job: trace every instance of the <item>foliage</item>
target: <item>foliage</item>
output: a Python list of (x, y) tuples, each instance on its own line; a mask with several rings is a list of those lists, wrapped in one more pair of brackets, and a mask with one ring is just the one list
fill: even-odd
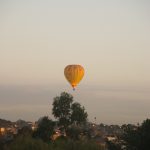
[(30, 136), (25, 135), (21, 135), (19, 136), (9, 145), (4, 148), (4, 150), (49, 150), (48, 145), (49, 144), (44, 143), (42, 140), (38, 139), (34, 139)]
[(55, 124), (53, 121), (48, 119), (48, 117), (43, 117), (43, 118), (39, 124), (37, 130), (33, 133), (33, 137), (40, 138), (44, 141), (47, 142), (51, 141), (50, 140), (51, 135), (52, 136), (54, 132), (54, 128)]
[(64, 127), (65, 131), (67, 129), (69, 125), (74, 124), (78, 124), (78, 125), (86, 122), (87, 118), (87, 112), (85, 112), (85, 108), (83, 107), (78, 103), (73, 103), (73, 96), (71, 94), (64, 92), (62, 92), (60, 96), (55, 97), (53, 103), (53, 107), (52, 112), (55, 118), (58, 119), (59, 123), (59, 125)]
[(85, 126), (81, 126), (73, 125), (69, 127), (66, 131), (67, 137), (69, 137), (71, 139), (76, 141), (77, 140), (81, 140), (86, 141), (90, 139), (91, 139), (90, 130), (85, 128)]
[(127, 146), (129, 150), (150, 150), (150, 119), (148, 119), (144, 121), (141, 126), (140, 125), (137, 129), (131, 128), (126, 128), (125, 133), (123, 137), (123, 139), (127, 142)]
[(18, 135), (32, 135), (32, 129), (30, 127), (26, 126), (18, 130)]
[(135, 130), (131, 128), (126, 128), (126, 130), (123, 136), (125, 137), (123, 137), (126, 142), (127, 142), (127, 146), (129, 150), (139, 150), (137, 148), (139, 147), (140, 143), (140, 138), (139, 129)]
[(53, 112), (54, 117), (58, 119), (59, 121), (59, 125), (62, 126), (66, 129), (67, 127), (70, 123), (71, 107), (72, 101), (73, 103), (73, 99), (72, 95), (69, 94), (65, 92), (64, 92), (62, 93), (61, 93), (60, 97), (58, 96), (54, 98), (53, 105), (52, 114)]
[(80, 104), (76, 102), (77, 103), (73, 103), (71, 107), (72, 111), (71, 118), (71, 123), (74, 123), (78, 125), (82, 123), (85, 123), (87, 120), (87, 116), (88, 116), (86, 111), (85, 113), (85, 109), (83, 106), (82, 108)]
[(121, 150), (121, 146), (118, 144), (108, 141), (107, 142), (107, 146), (109, 150)]
[(25, 135), (21, 135), (17, 137), (10, 145), (6, 146), (4, 150), (102, 150), (102, 148), (98, 145), (92, 141), (86, 141), (88, 142), (82, 141), (76, 141), (64, 138), (60, 138), (57, 140), (53, 142), (47, 143), (43, 142), (41, 139), (35, 139), (30, 136)]
[(68, 128), (66, 132), (68, 137), (74, 140), (79, 140), (79, 136), (80, 136), (82, 132), (81, 128), (80, 128), (76, 126), (72, 126)]
[(142, 150), (150, 150), (150, 119), (148, 119), (143, 122), (139, 132), (140, 132), (141, 138), (141, 146)]
[(84, 142), (82, 141), (66, 140), (59, 139), (55, 141), (52, 148), (54, 150), (102, 150), (101, 147), (92, 141), (85, 142), (84, 140)]

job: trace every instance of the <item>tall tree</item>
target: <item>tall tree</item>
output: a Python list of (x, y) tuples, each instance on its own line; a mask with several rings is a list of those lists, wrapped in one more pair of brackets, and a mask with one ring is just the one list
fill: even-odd
[(124, 135), (124, 139), (127, 143), (127, 147), (131, 150), (150, 150), (150, 119), (148, 119), (144, 121), (141, 126), (140, 125), (137, 129), (133, 128), (126, 128)]
[(52, 112), (55, 118), (58, 119), (59, 123), (59, 125), (64, 127), (64, 129), (66, 129), (70, 123), (71, 109), (71, 105), (73, 101), (73, 99), (72, 95), (69, 94), (65, 92), (62, 92), (60, 96), (55, 97), (53, 103), (53, 107)]
[(71, 94), (64, 92), (62, 92), (60, 96), (55, 97), (53, 103), (53, 107), (52, 112), (55, 118), (58, 119), (59, 125), (64, 127), (65, 131), (67, 129), (69, 125), (73, 124), (77, 124), (78, 125), (83, 123), (86, 122), (87, 118), (87, 112), (85, 112), (85, 108), (83, 107), (78, 103), (77, 102), (73, 103), (73, 96)]
[(141, 142), (140, 149), (145, 150), (150, 150), (150, 119), (148, 119), (143, 122), (139, 132), (140, 132)]

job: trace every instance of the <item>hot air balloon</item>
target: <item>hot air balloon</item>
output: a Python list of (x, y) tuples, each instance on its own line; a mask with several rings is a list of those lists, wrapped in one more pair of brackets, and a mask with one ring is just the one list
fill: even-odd
[(64, 70), (64, 74), (67, 80), (71, 85), (73, 88), (74, 91), (75, 89), (75, 88), (79, 83), (82, 79), (84, 75), (84, 68), (80, 65), (69, 65), (67, 66), (66, 66)]

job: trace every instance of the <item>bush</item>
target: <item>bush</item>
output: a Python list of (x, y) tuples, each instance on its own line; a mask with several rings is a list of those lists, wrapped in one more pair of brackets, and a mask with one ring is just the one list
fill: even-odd
[(37, 130), (33, 133), (33, 137), (35, 138), (39, 138), (43, 140), (45, 142), (49, 142), (51, 138), (51, 136), (52, 136), (54, 132), (54, 128), (55, 124), (53, 121), (48, 119), (48, 117), (43, 117), (43, 118), (39, 124)]
[(30, 136), (25, 135), (27, 136), (20, 135), (22, 136), (18, 136), (9, 146), (5, 146), (7, 147), (3, 150), (49, 150), (48, 145), (49, 144), (44, 143), (42, 140), (38, 139), (34, 139)]
[(99, 145), (98, 145), (92, 141), (85, 142), (81, 141), (75, 141), (67, 139), (61, 140), (63, 139), (59, 139), (57, 140), (53, 143), (53, 147), (50, 147), (54, 150), (102, 150)]
[(14, 140), (11, 144), (6, 146), (4, 150), (102, 150), (99, 145), (98, 145), (92, 141), (82, 142), (84, 141), (75, 141), (65, 138), (58, 138), (56, 141), (47, 143), (43, 142), (43, 140), (39, 139), (35, 139), (28, 135), (21, 135), (14, 139)]

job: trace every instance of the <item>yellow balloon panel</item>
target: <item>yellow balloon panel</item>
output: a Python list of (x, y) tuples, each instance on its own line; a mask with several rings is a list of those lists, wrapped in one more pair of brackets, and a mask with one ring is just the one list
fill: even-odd
[(68, 65), (64, 70), (64, 74), (69, 83), (71, 84), (73, 88), (78, 85), (78, 84), (82, 79), (84, 75), (84, 68), (80, 65)]

